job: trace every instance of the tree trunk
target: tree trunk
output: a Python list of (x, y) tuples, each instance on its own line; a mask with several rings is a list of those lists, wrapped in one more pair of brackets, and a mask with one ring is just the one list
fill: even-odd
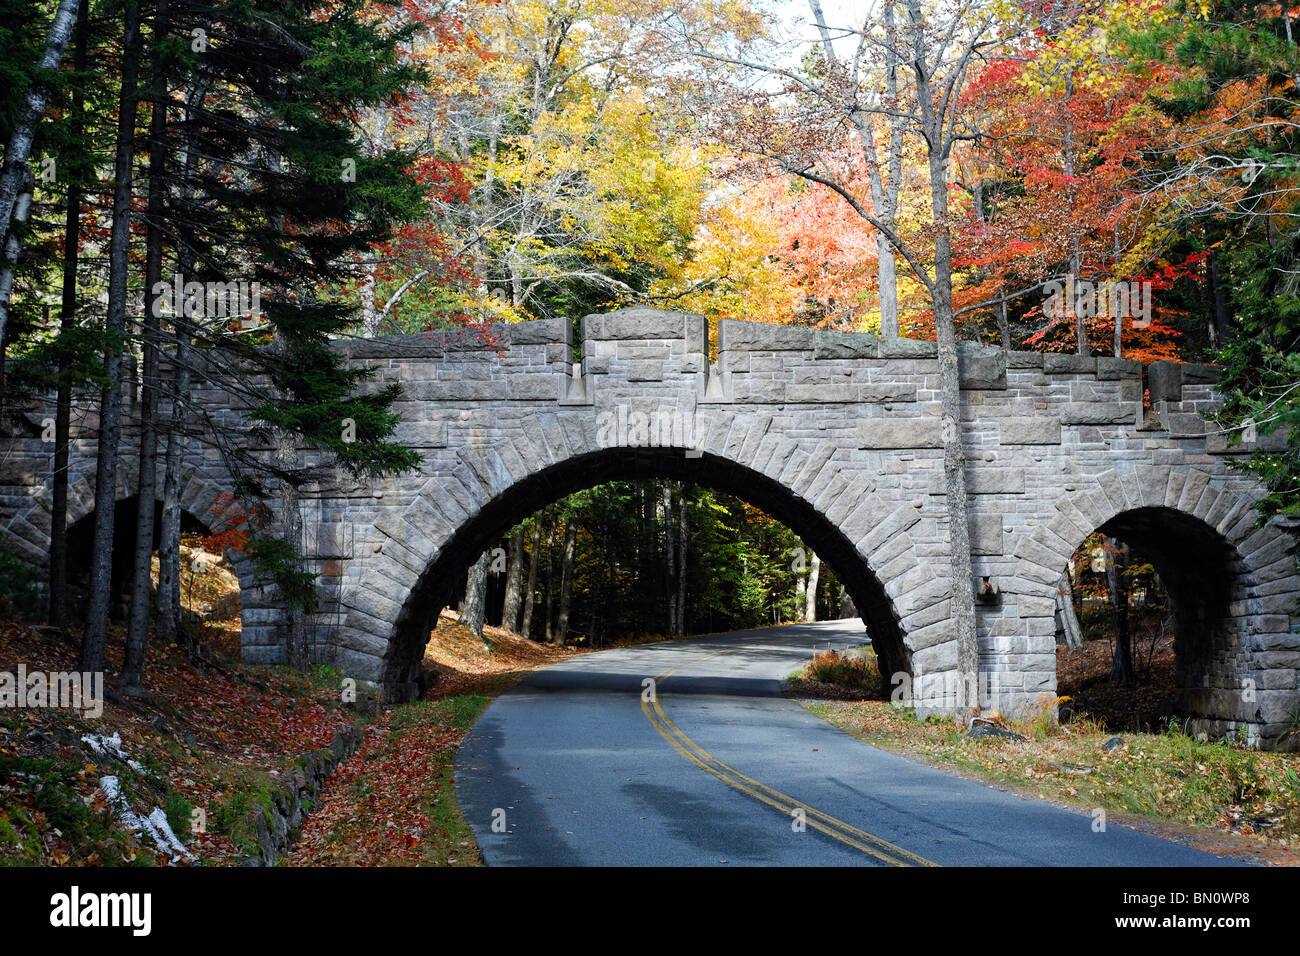
[[(48, 83), (43, 75), (34, 81), (18, 114), (5, 150), (3, 166), (0, 170), (0, 233), (4, 238), (0, 248), (7, 249), (13, 217), (24, 179), (30, 174), (27, 165), (38, 124), (45, 111), (49, 94)], [(46, 48), (38, 67), (46, 77), (57, 69), (78, 16), (80, 0), (60, 0), (47, 34)], [(7, 301), (0, 301), (0, 342), (3, 341), (8, 312)], [(138, 11), (127, 10), (127, 38), (129, 47), (132, 20), (138, 25)], [(127, 70), (135, 67), (123, 59), (123, 81), (127, 79)], [(134, 107), (132, 107), (132, 125), (134, 120)]]
[(554, 643), (555, 582), (554, 549), (556, 533), (558, 526), (558, 518), (553, 515), (548, 525), (544, 548), (545, 558), (543, 589), (545, 595), (544, 608), (544, 625), (542, 629), (542, 638), (547, 643)]
[(685, 633), (686, 583), (687, 557), (687, 518), (685, 486), (679, 483), (678, 514), (678, 529), (677, 568), (678, 572), (677, 587), (677, 616), (675, 633), (680, 635)]
[[(951, 292), (951, 236), (947, 204), (946, 162), (940, 155), (930, 153), (931, 196), (936, 226), (934, 245), (934, 311), (940, 373), (941, 423), (946, 509), (950, 539), (950, 566), (953, 592), (950, 606), (957, 644), (957, 663), (961, 694), (956, 704), (959, 712), (968, 713), (978, 706), (978, 654), (966, 493), (964, 449), (961, 434), (960, 384)], [(943, 134), (934, 131), (935, 142)]]
[(533, 614), (535, 603), (535, 599), (538, 559), (541, 542), (540, 516), (533, 518), (533, 525), (529, 563), (520, 633), (524, 637), (531, 640)]
[(518, 634), (522, 594), (524, 546), (524, 530), (522, 524), (510, 538), (509, 564), (502, 616), (502, 628)]
[(1228, 305), (1215, 254), (1211, 252), (1207, 258), (1207, 277), (1212, 299), (1212, 320), (1209, 327), (1211, 332), (1211, 346), (1220, 347), (1226, 342), (1228, 325)]
[(927, 146), (931, 207), (934, 221), (932, 297), (940, 375), (940, 420), (946, 513), (948, 523), (951, 584), (950, 616), (955, 632), (959, 694), (954, 706), (958, 714), (968, 714), (980, 705), (978, 697), (978, 649), (966, 495), (964, 452), (961, 431), (961, 401), (952, 295), (952, 269), (951, 226), (948, 204), (948, 167), (951, 144), (946, 138), (944, 113), (936, 112), (935, 105), (944, 101), (931, 91), (926, 45), (925, 16), (919, 0), (907, 0), (909, 19), (914, 32), (912, 69), (916, 78), (917, 104), (921, 114), (922, 130)]
[[(187, 442), (186, 427), (186, 408), (191, 380), (190, 359), (192, 330), (182, 308), (172, 317), (172, 327), (176, 342), (172, 354), (171, 403), (162, 438), (165, 448), (161, 527), (158, 546), (159, 568), (157, 639), (164, 646), (176, 643), (191, 655), (198, 654), (198, 647), (187, 626), (181, 603), (180, 541), (182, 518), (180, 499), (180, 477)], [(188, 210), (194, 197), (193, 174), (197, 164), (194, 150), (185, 131), (187, 126), (181, 125), (183, 142), (182, 157), (178, 164), (183, 169), (180, 196), (183, 208)], [(187, 276), (192, 265), (193, 253), (182, 239), (178, 244), (176, 260), (178, 275)], [(189, 118), (192, 108), (201, 101), (207, 88), (207, 81), (201, 78), (186, 94), (185, 118)]]
[[(282, 478), (278, 481), (281, 505), (281, 538), (297, 554), (301, 554), (303, 526), (299, 493), (296, 485), (288, 478)], [(310, 667), (310, 657), (305, 610), (295, 602), (287, 601), (285, 611), (287, 618), (287, 664), (296, 670), (305, 671)], [(289, 471), (297, 465), (297, 451), (293, 436), (286, 432), (279, 435), (277, 457), (282, 467)]]
[[(60, 629), (67, 628), (67, 517), (71, 398), (72, 390), (67, 349), (77, 313), (77, 285), (81, 228), (81, 204), (83, 192), (80, 177), (76, 175), (69, 184), (66, 204), (60, 318), (60, 349), (58, 357), (54, 462), (51, 515), (49, 599), (49, 624)], [(86, 70), (88, 26), (87, 3), (78, 4), (73, 68), (80, 73)], [(80, 142), (84, 134), (84, 96), (74, 91), (69, 135), (72, 142)]]
[(1112, 669), (1109, 680), (1131, 689), (1136, 683), (1128, 616), (1128, 585), (1126, 571), (1128, 564), (1128, 547), (1115, 539), (1107, 538), (1107, 580), (1114, 612), (1116, 635)]
[(561, 588), (556, 629), (552, 643), (563, 646), (567, 641), (567, 636), (571, 602), (573, 578), (573, 571), (577, 526), (573, 514), (567, 517), (563, 549), (561, 557)]
[[(470, 568), (467, 575), (466, 591), (460, 615), (460, 623), (466, 627), (478, 638), (482, 641), (485, 620), (486, 598), (490, 557), (490, 552), (484, 551)], [(485, 640), (485, 650), (490, 650)]]
[(662, 490), (663, 510), (665, 518), (665, 589), (667, 620), (667, 632), (670, 636), (676, 633), (677, 610), (676, 603), (677, 599), (676, 586), (677, 582), (675, 528), (674, 515), (672, 505), (672, 482), (665, 482)]
[(380, 333), (380, 325), (381, 315), (376, 300), (376, 264), (368, 263), (362, 267), (363, 277), (358, 290), (360, 301), (362, 323), (362, 335), (366, 337), (377, 337)]
[(850, 619), (859, 616), (858, 611), (846, 587), (842, 584), (840, 585), (839, 608), (839, 619)]
[(175, 349), (174, 384), (171, 412), (167, 419), (163, 437), (166, 447), (162, 496), (162, 514), (158, 550), (159, 559), (158, 612), (156, 628), (158, 642), (163, 646), (178, 644), (191, 654), (196, 650), (184, 621), (181, 608), (180, 575), (180, 536), (182, 511), (180, 503), (180, 474), (185, 444), (183, 403), (189, 389), (190, 373), (188, 366), (188, 333), (184, 332)]
[[(1065, 84), (1065, 120), (1066, 124), (1062, 157), (1064, 174), (1069, 184), (1067, 188), (1069, 212), (1073, 220), (1076, 189), (1074, 185), (1075, 167), (1073, 124), (1070, 112), (1073, 93), (1073, 75), (1067, 73)], [(1087, 321), (1083, 314), (1071, 285), (1067, 306), (1075, 316), (1077, 354), (1086, 356), (1090, 354), (1087, 330)], [(1081, 278), (1081, 262), (1079, 238), (1076, 232), (1071, 237), (1070, 274), (1077, 283)]]
[(806, 586), (806, 598), (803, 618), (804, 622), (815, 622), (817, 618), (817, 591), (821, 564), (819, 556), (813, 551), (808, 574)]
[[(105, 356), (105, 386), (101, 397), (100, 430), (97, 453), (95, 525), (91, 555), (91, 586), (88, 604), (88, 618), (78, 663), (79, 671), (98, 672), (104, 669), (108, 619), (111, 599), (115, 505), (122, 398), (121, 389), (122, 350), (120, 342), (110, 341)], [(124, 41), (114, 164), (115, 183), (108, 254), (109, 270), (106, 330), (110, 336), (120, 336), (125, 332), (135, 124), (137, 108), (137, 84), (140, 41), (138, 3), (128, 0), (124, 21)]]
[(891, 242), (881, 233), (877, 238), (879, 298), (881, 316), (880, 321), (880, 333), (882, 338), (897, 338), (899, 334), (896, 263), (896, 254)]
[[(143, 671), (148, 635), (157, 476), (158, 355), (160, 324), (159, 308), (152, 302), (152, 291), (162, 276), (165, 163), (166, 105), (166, 83), (159, 64), (154, 64), (159, 75), (152, 99), (149, 136), (150, 144), (147, 211), (148, 225), (145, 274), (146, 307), (142, 335), (142, 392), (140, 414), (138, 501), (132, 600), (121, 683), (123, 692), (130, 695), (143, 693)], [(154, 25), (154, 37), (166, 34), (168, 0), (156, 0)]]
[(35, 185), (35, 178), (30, 169), (24, 167), (22, 171), (20, 193), (14, 206), (10, 230), (3, 246), (3, 254), (0, 258), (0, 342), (7, 323), (7, 316), (21, 248), (21, 228), (27, 221), (30, 215)]
[(641, 585), (639, 589), (642, 600), (638, 602), (637, 632), (643, 634), (658, 626), (657, 617), (649, 612), (653, 611), (651, 605), (658, 590), (655, 584), (661, 566), (659, 561), (655, 523), (657, 507), (649, 482), (638, 485), (640, 523), (638, 575)]
[(1004, 292), (1004, 297), (1000, 299), (999, 304), (997, 320), (1001, 343), (1004, 350), (1010, 351), (1012, 347), (1007, 305)]
[(1074, 608), (1072, 584), (1067, 571), (1058, 583), (1055, 604), (1058, 631), (1062, 633), (1065, 645), (1071, 649), (1080, 649), (1084, 644), (1081, 626)]

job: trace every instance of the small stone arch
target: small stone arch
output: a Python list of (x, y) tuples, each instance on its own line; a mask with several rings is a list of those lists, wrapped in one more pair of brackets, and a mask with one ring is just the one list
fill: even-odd
[[(3, 529), (5, 546), (36, 567), (48, 570), (53, 501), (51, 484), (47, 482), (34, 487), (29, 497), (32, 504), (14, 515)], [(219, 524), (222, 516), (217, 503), (224, 490), (214, 482), (197, 474), (192, 467), (182, 471), (178, 498), (182, 509), (206, 527), (213, 528)], [(82, 469), (70, 468), (68, 488), (67, 528), (92, 516), (95, 510), (95, 472), (92, 467)], [(249, 606), (256, 596), (267, 597), (255, 576), (251, 561), (240, 553), (228, 551), (225, 556), (230, 562), (238, 579), (246, 624), (251, 611), (254, 617), (266, 613)], [(119, 461), (118, 480), (114, 498), (118, 503), (138, 496), (138, 465), (134, 459), (124, 458)]]
[(1292, 631), (1300, 590), (1291, 531), (1276, 519), (1260, 526), (1251, 491), (1233, 477), (1225, 478), (1197, 468), (1140, 465), (1128, 472), (1108, 471), (1081, 482), (1055, 501), (1055, 515), (1022, 539), (1015, 553), (1019, 563), (1011, 590), (1031, 598), (1027, 606), (1047, 611), (1047, 602), (1032, 599), (1051, 598), (1064, 566), (1089, 535), (1099, 531), (1142, 545), (1168, 587), (1175, 605), (1180, 705), (1194, 726), (1213, 736), (1233, 733), (1252, 743), (1276, 739), (1287, 727), (1297, 703), (1294, 671), (1300, 640)]

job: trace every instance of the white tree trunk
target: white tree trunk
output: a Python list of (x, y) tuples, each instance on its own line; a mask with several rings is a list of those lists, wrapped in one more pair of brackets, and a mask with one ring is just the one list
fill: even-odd
[[(29, 174), (27, 165), (37, 126), (46, 108), (49, 92), (45, 82), (38, 80), (33, 84), (19, 113), (5, 150), (3, 167), (0, 171), (0, 232), (5, 237), (0, 247), (5, 249), (7, 259), (11, 224), (24, 180)], [(51, 72), (58, 68), (76, 19), (81, 0), (62, 0), (56, 10), (47, 35), (45, 52), (38, 66), (41, 71)], [(0, 341), (2, 341), (7, 320), (7, 296), (5, 302), (0, 304)]]
[(812, 555), (808, 574), (805, 593), (805, 607), (803, 619), (806, 622), (813, 622), (817, 621), (816, 610), (816, 600), (821, 561), (815, 551)]
[(383, 317), (376, 301), (376, 267), (374, 263), (367, 263), (362, 267), (363, 277), (358, 289), (362, 319), (362, 334), (366, 337), (377, 337), (380, 333), (380, 322)]
[(899, 332), (896, 262), (896, 253), (891, 243), (882, 233), (877, 236), (880, 319), (880, 334), (882, 338), (898, 338)]
[(23, 181), (20, 194), (14, 208), (12, 221), (13, 225), (4, 244), (3, 255), (0, 259), (0, 340), (6, 326), (13, 283), (21, 247), (19, 236), (19, 228), (27, 222), (30, 213), (35, 182), (29, 170), (24, 170)]

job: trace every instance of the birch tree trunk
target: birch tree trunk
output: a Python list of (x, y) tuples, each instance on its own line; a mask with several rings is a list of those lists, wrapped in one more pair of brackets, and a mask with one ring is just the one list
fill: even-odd
[(21, 173), (20, 193), (14, 206), (10, 230), (3, 246), (3, 253), (0, 257), (0, 342), (7, 322), (7, 316), (21, 248), (20, 231), (29, 218), (35, 186), (35, 178), (30, 169), (24, 167)]
[(805, 593), (806, 602), (803, 620), (807, 622), (815, 622), (817, 618), (817, 608), (816, 603), (821, 561), (819, 557), (814, 551), (811, 558)]
[[(45, 111), (49, 94), (48, 84), (39, 77), (32, 85), (17, 117), (5, 150), (3, 166), (0, 170), (0, 232), (5, 239), (0, 245), (7, 252), (14, 213), (24, 180), (30, 173), (27, 166), (37, 127)], [(47, 34), (45, 51), (37, 68), (47, 74), (57, 69), (78, 16), (81, 0), (60, 0)], [(7, 296), (0, 303), (0, 342), (3, 341), (8, 311)], [(138, 11), (127, 11), (128, 31), (133, 15), (138, 26)], [(124, 80), (127, 64), (124, 56), (123, 71)]]
[(376, 265), (372, 263), (367, 263), (362, 266), (363, 278), (359, 285), (358, 292), (360, 300), (362, 334), (366, 337), (377, 337), (380, 333), (380, 322), (382, 317), (376, 301)]
[(164, 429), (163, 438), (166, 449), (162, 493), (162, 516), (158, 547), (159, 565), (157, 639), (162, 646), (177, 644), (191, 654), (196, 650), (182, 617), (180, 582), (180, 538), (182, 510), (180, 503), (180, 473), (186, 438), (184, 432), (184, 402), (189, 390), (190, 378), (188, 351), (188, 332), (182, 332), (175, 348), (172, 406)]

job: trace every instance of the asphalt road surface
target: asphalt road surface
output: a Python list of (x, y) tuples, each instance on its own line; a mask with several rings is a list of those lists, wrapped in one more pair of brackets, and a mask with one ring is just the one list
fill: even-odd
[(456, 795), (490, 865), (654, 866), (803, 865), (1215, 866), (1236, 862), (1112, 824), (1098, 833), (1091, 815), (1012, 795), (867, 745), (779, 696), (779, 682), (819, 650), (860, 646), (865, 641), (861, 622), (838, 621), (755, 630), (593, 653), (541, 670), (491, 704), (464, 741), (456, 759)]

